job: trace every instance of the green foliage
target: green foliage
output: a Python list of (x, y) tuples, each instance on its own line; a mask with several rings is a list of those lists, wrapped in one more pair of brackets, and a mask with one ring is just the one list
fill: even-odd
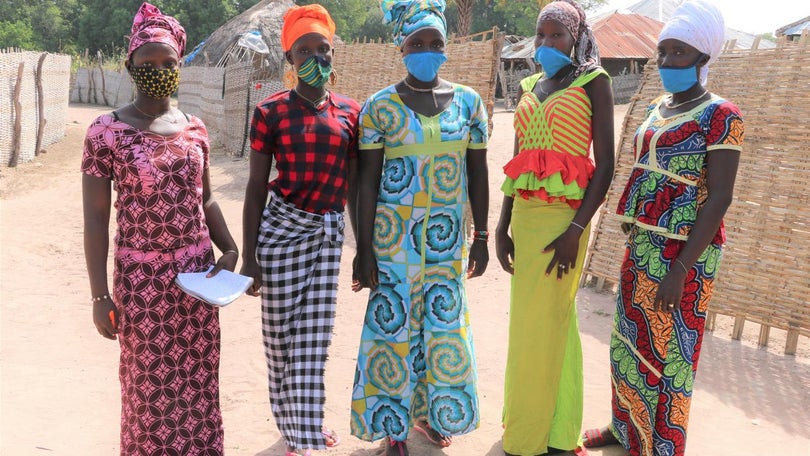
[(343, 40), (347, 42), (357, 39), (369, 38), (367, 39), (390, 38), (390, 30), (382, 21), (383, 16), (379, 6), (379, 0), (297, 0), (296, 5), (304, 5), (316, 3), (323, 5), (330, 13), (336, 25), (336, 33)]
[(3, 21), (0, 22), (0, 49), (12, 47), (27, 50), (36, 50), (36, 45), (33, 39), (33, 30), (30, 24), (22, 20), (17, 20), (13, 22)]
[[(0, 48), (9, 47), (84, 55), (85, 51), (93, 57), (100, 50), (106, 55), (115, 55), (126, 47), (133, 16), (143, 0), (0, 0)], [(165, 13), (176, 17), (187, 30), (189, 50), (232, 17), (255, 5), (260, 0), (150, 0)], [(529, 36), (534, 34), (535, 20), (541, 4), (549, 0), (473, 0), (470, 33), (477, 33), (497, 26), (507, 33)], [(330, 11), (336, 23), (338, 35), (346, 42), (361, 38), (390, 40), (390, 28), (383, 23), (378, 0), (298, 0), (297, 4), (321, 3)], [(458, 10), (454, 1), (450, 1), (446, 13), (450, 32), (457, 30)], [(606, 0), (580, 0), (586, 9), (592, 9), (606, 2)]]

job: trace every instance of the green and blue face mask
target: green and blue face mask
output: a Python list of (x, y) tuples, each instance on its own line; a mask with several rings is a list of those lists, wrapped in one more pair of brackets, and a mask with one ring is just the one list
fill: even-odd
[(312, 56), (307, 59), (299, 68), (297, 73), (300, 80), (313, 87), (319, 88), (324, 86), (329, 80), (333, 70), (331, 63), (324, 58), (319, 56)]

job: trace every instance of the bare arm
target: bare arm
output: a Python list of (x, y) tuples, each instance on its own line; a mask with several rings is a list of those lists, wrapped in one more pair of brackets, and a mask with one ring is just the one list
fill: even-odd
[(99, 333), (104, 337), (110, 339), (116, 339), (117, 328), (110, 321), (109, 312), (113, 310), (115, 318), (118, 322), (118, 313), (111, 298), (108, 286), (107, 263), (109, 244), (109, 224), (112, 197), (111, 180), (83, 174), (82, 179), (83, 212), (84, 222), (84, 247), (85, 257), (92, 297), (97, 298), (107, 296), (108, 298), (93, 301), (93, 321)]
[[(489, 190), (488, 173), (488, 168), (486, 156), (487, 149), (468, 149), (466, 154), (468, 185), (468, 192), (472, 213), (475, 231), (488, 231)], [(489, 257), (486, 241), (474, 239), (469, 254), (468, 278), (480, 277), (487, 268)]]
[(215, 200), (211, 191), (209, 169), (206, 168), (202, 175), (203, 197), (203, 208), (206, 222), (212, 242), (216, 245), (223, 254), (209, 275), (210, 276), (214, 275), (224, 268), (230, 271), (234, 271), (238, 258), (238, 248), (232, 237), (220, 208)]
[(258, 296), (262, 283), (262, 279), (256, 256), (256, 250), (262, 214), (267, 200), (267, 183), (269, 178), (272, 162), (272, 155), (251, 151), (250, 157), (249, 176), (246, 186), (243, 208), (243, 246), (242, 253), (243, 265), (240, 273), (254, 278), (253, 286), (248, 290), (248, 294)]
[(357, 194), (357, 229), (356, 233), (357, 249), (357, 275), (358, 283), (353, 288), (356, 292), (365, 287), (373, 289), (378, 285), (378, 272), (373, 250), (373, 233), (376, 214), (377, 196), (378, 196), (384, 157), (383, 149), (361, 151), (358, 161)]
[(570, 225), (559, 237), (546, 247), (545, 251), (554, 250), (554, 254), (546, 270), (547, 276), (555, 270), (558, 278), (576, 267), (576, 260), (579, 250), (579, 239), (602, 203), (609, 188), (613, 176), (615, 164), (614, 151), (614, 140), (613, 97), (610, 82), (607, 76), (599, 75), (584, 87), (591, 101), (592, 111), (593, 147), (595, 166), (594, 174), (589, 182), (580, 205)]
[(358, 160), (355, 158), (348, 160), (348, 168), (347, 177), (348, 181), (347, 194), (347, 209), (352, 231), (355, 236), (355, 241), (357, 241), (357, 203), (358, 191), (357, 187), (358, 171)]
[(733, 193), (739, 161), (740, 152), (732, 149), (716, 149), (707, 153), (707, 171), (706, 175), (707, 193), (707, 200), (697, 215), (695, 223), (683, 248), (660, 284), (654, 303), (654, 310), (662, 309), (673, 310), (679, 309), (683, 293), (683, 289), (687, 276), (687, 270), (691, 268), (707, 248), (716, 234), (722, 220), (733, 199)]
[[(512, 211), (514, 200), (512, 196), (504, 195), (498, 222), (495, 233), (496, 243), (496, 256), (503, 270), (510, 274), (514, 273), (513, 263), (514, 257), (514, 244), (509, 233), (510, 229)], [(517, 135), (515, 135), (513, 146), (513, 157), (517, 156), (519, 152), (519, 141)], [(521, 86), (518, 90), (517, 98), (519, 101), (523, 94), (523, 90)]]

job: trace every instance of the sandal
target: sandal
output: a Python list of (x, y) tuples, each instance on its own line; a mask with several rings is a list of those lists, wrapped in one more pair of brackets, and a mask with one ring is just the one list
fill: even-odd
[(287, 451), (285, 452), (285, 456), (311, 456), (311, 452), (309, 449), (305, 449), (303, 453), (300, 453), (296, 451)]
[(385, 456), (409, 456), (408, 448), (404, 441), (397, 441), (388, 436), (388, 444), (386, 449)]
[(429, 441), (433, 444), (441, 448), (448, 448), (452, 443), (452, 436), (448, 435), (443, 435), (432, 429), (427, 421), (423, 420), (417, 420), (414, 424), (413, 429), (420, 433)]
[(585, 448), (594, 448), (618, 444), (620, 444), (611, 431), (609, 427), (605, 427), (601, 429), (595, 429), (597, 428), (586, 430), (583, 434), (583, 442), (582, 446)]
[(323, 435), (325, 442), (326, 448), (333, 448), (339, 445), (341, 441), (337, 433), (333, 430), (327, 428), (322, 430), (321, 433)]

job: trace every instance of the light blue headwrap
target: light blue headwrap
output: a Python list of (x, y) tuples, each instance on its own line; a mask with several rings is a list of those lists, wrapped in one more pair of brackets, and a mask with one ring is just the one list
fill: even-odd
[(446, 38), (447, 34), (447, 24), (443, 12), (446, 6), (445, 0), (382, 0), (381, 5), (385, 23), (394, 25), (393, 38), (395, 44), (400, 47), (407, 36), (414, 32), (423, 28), (437, 28)]

